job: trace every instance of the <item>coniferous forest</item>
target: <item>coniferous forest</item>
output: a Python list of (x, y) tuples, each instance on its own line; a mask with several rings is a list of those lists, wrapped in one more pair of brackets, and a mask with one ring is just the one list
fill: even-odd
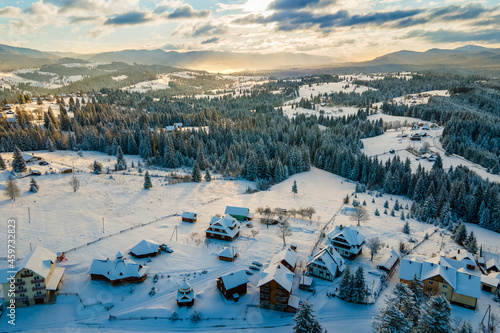
[[(144, 94), (103, 88), (99, 94), (94, 94), (81, 104), (70, 99), (69, 105), (60, 104), (60, 117), (55, 117), (53, 112), (46, 112), (42, 126), (32, 123), (18, 110), (18, 123), (10, 123), (0, 118), (0, 151), (11, 152), (17, 147), (22, 150), (94, 150), (116, 156), (119, 150), (125, 154), (139, 154), (151, 165), (168, 168), (191, 167), (196, 163), (202, 171), (208, 170), (230, 178), (243, 178), (256, 182), (259, 189), (264, 190), (294, 174), (309, 170), (311, 165), (359, 183), (358, 190), (403, 195), (415, 200), (411, 210), (413, 217), (426, 222), (451, 228), (460, 221), (477, 223), (486, 228), (500, 232), (500, 205), (498, 185), (483, 179), (465, 167), (443, 169), (442, 163), (436, 162), (431, 170), (420, 168), (413, 174), (409, 165), (416, 162), (395, 157), (385, 163), (362, 154), (362, 139), (383, 134), (385, 125), (382, 120), (368, 121), (371, 103), (385, 101), (404, 94), (437, 89), (448, 89), (452, 97), (432, 97), (428, 104), (408, 106), (384, 102), (383, 111), (393, 115), (410, 116), (438, 123), (445, 127), (442, 142), (447, 152), (460, 155), (487, 168), (492, 173), (499, 173), (500, 115), (500, 84), (482, 78), (428, 73), (402, 78), (388, 76), (382, 80), (355, 82), (377, 89), (360, 93), (303, 96), (302, 104), (316, 102), (322, 98), (337, 105), (358, 105), (358, 114), (336, 118), (323, 115), (311, 116), (297, 115), (293, 120), (284, 116), (281, 107), (285, 101), (298, 97), (298, 82), (278, 80), (242, 93), (236, 97), (231, 95), (215, 98), (199, 98), (162, 96), (159, 91)], [(186, 126), (209, 126), (209, 131), (180, 131), (168, 132), (163, 128), (179, 121)], [(338, 77), (329, 76), (316, 79), (325, 82), (337, 80)], [(311, 82), (303, 78), (301, 83)]]

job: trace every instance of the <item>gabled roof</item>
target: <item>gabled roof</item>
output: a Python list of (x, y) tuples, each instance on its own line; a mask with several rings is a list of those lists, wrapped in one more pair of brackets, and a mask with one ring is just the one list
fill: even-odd
[(481, 278), (480, 276), (467, 273), (463, 268), (462, 268), (457, 271), (457, 278), (456, 287), (454, 292), (463, 295), (475, 298), (480, 298), (481, 294)]
[(50, 251), (40, 246), (38, 246), (30, 252), (22, 261), (16, 269), (18, 273), (21, 269), (26, 269), (30, 270), (44, 278), (47, 278), (50, 272), (51, 263), (55, 263), (57, 256)]
[(257, 286), (259, 287), (270, 282), (274, 280), (277, 283), (284, 289), (291, 293), (293, 282), (294, 274), (287, 268), (281, 264), (270, 264), (266, 269), (262, 271), (259, 281)]
[(279, 252), (272, 258), (271, 263), (272, 264), (276, 264), (280, 263), (284, 261), (292, 267), (295, 267), (298, 258), (298, 254), (293, 250), (289, 247), (287, 247)]
[(90, 274), (101, 275), (107, 278), (112, 281), (130, 277), (135, 277), (139, 278), (145, 275), (149, 267), (140, 265), (130, 260), (124, 259), (121, 253), (119, 251), (115, 259), (116, 260), (106, 260), (94, 259), (90, 268), (88, 272)]
[(496, 288), (499, 286), (500, 282), (500, 273), (498, 272), (494, 272), (496, 273), (491, 273), (487, 275), (481, 275), (481, 282), (488, 285), (492, 286)]
[(358, 246), (362, 245), (365, 240), (365, 236), (361, 235), (358, 230), (356, 230), (354, 226), (350, 225), (352, 226), (340, 228), (340, 226), (336, 226), (334, 230), (328, 234), (328, 238), (330, 239), (334, 239), (338, 237), (342, 237), (349, 245), (354, 246), (354, 245)]
[(330, 245), (328, 245), (319, 251), (314, 257), (307, 265), (314, 263), (321, 266), (325, 267), (329, 271), (331, 275), (335, 276), (338, 270), (343, 272), (344, 266), (344, 260), (336, 250)]
[(194, 219), (196, 217), (196, 213), (190, 212), (183, 212), (181, 216), (183, 218)]
[(456, 269), (453, 268), (446, 265), (440, 265), (439, 262), (428, 261), (424, 261), (422, 267), (421, 280), (426, 280), (438, 276), (442, 277), (452, 288), (456, 289)]
[[(215, 227), (222, 231), (208, 230), (207, 228), (206, 232), (222, 235), (226, 235), (232, 238), (234, 238), (239, 231), (239, 223), (236, 219), (229, 215), (222, 217), (218, 217), (214, 216), (210, 222), (210, 227)], [(236, 226), (232, 229), (230, 228)]]
[(249, 282), (247, 275), (244, 270), (241, 270), (236, 272), (225, 275), (221, 277), (223, 283), (227, 291), (228, 290), (229, 290)]
[(225, 247), (222, 251), (219, 252), (218, 256), (221, 257), (233, 259), (237, 254), (237, 253), (234, 249), (229, 247)]
[(396, 251), (392, 249), (392, 250), (386, 253), (381, 259), (377, 266), (378, 267), (382, 267), (388, 270), (390, 270), (394, 265), (400, 256), (399, 255)]
[(225, 214), (236, 215), (243, 216), (247, 216), (249, 212), (249, 208), (231, 206), (227, 206), (225, 212)]
[(464, 249), (461, 249), (457, 251), (457, 253), (451, 256), (452, 259), (456, 259), (456, 260), (464, 262), (469, 265), (472, 265), (477, 266), (477, 264), (474, 258), (473, 254)]
[(409, 257), (401, 259), (401, 262), (399, 272), (399, 277), (400, 279), (409, 281), (414, 279), (415, 275), (419, 280), (421, 276), (423, 258), (419, 257)]
[(144, 239), (130, 249), (130, 252), (135, 255), (139, 256), (148, 254), (157, 253), (159, 249), (160, 245), (156, 242), (149, 240)]
[(500, 266), (495, 258), (493, 258), (489, 260), (486, 263), (486, 269), (488, 270), (493, 268), (494, 267), (495, 267), (500, 270)]

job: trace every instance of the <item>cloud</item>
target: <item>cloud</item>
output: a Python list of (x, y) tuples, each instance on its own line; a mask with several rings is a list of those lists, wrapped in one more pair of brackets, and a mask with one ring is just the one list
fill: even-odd
[(217, 37), (213, 37), (213, 38), (208, 39), (201, 42), (201, 44), (213, 44), (217, 43), (222, 40), (221, 39)]
[(229, 28), (223, 24), (219, 24), (211, 22), (201, 22), (194, 25), (190, 24), (182, 24), (178, 26), (172, 35), (176, 36), (193, 37), (200, 37), (218, 35), (225, 34)]
[(181, 1), (179, 0), (164, 0), (156, 5), (156, 7), (154, 11), (154, 13), (158, 14), (162, 14), (170, 9), (173, 9), (179, 7), (183, 5)]
[(124, 14), (118, 15), (112, 18), (110, 18), (104, 22), (104, 25), (134, 25), (141, 24), (149, 22), (153, 20), (153, 18), (147, 16), (146, 13), (142, 12), (133, 11), (133, 12), (126, 13)]
[(0, 11), (0, 17), (15, 17), (21, 14), (22, 10), (21, 9), (17, 7), (7, 6), (8, 7), (1, 8)]
[(9, 30), (11, 34), (18, 35), (26, 35), (31, 33), (40, 32), (42, 28), (48, 25), (55, 25), (63, 23), (59, 21), (54, 21), (54, 17), (57, 17), (58, 12), (58, 8), (51, 4), (46, 4), (42, 0), (32, 4), (24, 10), (19, 20), (13, 20), (9, 21)]
[(274, 10), (297, 10), (307, 8), (320, 8), (335, 4), (335, 0), (275, 0), (269, 5), (269, 9)]
[(211, 12), (210, 11), (205, 9), (200, 11), (194, 10), (192, 6), (188, 5), (182, 5), (174, 10), (174, 12), (170, 13), (167, 17), (170, 19), (178, 19), (199, 18), (207, 17), (209, 16)]
[(416, 30), (411, 32), (406, 35), (406, 38), (422, 38), (430, 42), (435, 43), (446, 43), (469, 42), (480, 42), (478, 41), (500, 43), (500, 31), (496, 29), (492, 29), (476, 31), (455, 31), (447, 30), (439, 29), (441, 30), (432, 31)]
[(80, 16), (72, 16), (68, 18), (69, 23), (74, 24), (89, 22), (95, 21), (99, 19), (99, 17), (97, 16), (79, 17)]

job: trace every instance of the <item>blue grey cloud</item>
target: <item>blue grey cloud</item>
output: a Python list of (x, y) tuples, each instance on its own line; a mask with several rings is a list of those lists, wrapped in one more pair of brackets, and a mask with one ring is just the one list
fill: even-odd
[(219, 39), (221, 38), (215, 37), (208, 39), (201, 42), (201, 44), (212, 44), (217, 43), (221, 40)]
[(268, 9), (281, 10), (295, 10), (307, 8), (312, 8), (317, 7), (315, 8), (325, 7), (329, 5), (336, 3), (334, 0), (276, 0), (269, 4)]
[(147, 17), (145, 13), (141, 12), (133, 11), (135, 12), (131, 12), (116, 16), (112, 18), (110, 18), (103, 24), (108, 25), (135, 25), (144, 23), (154, 20), (151, 18)]
[(500, 43), (500, 30), (495, 29), (491, 29), (478, 31), (467, 31), (469, 32), (457, 31), (445, 30), (439, 29), (441, 30), (433, 31), (416, 30), (407, 34), (406, 37), (411, 38), (419, 37), (431, 42), (436, 43), (444, 43), (467, 42), (480, 42), (478, 41)]
[(170, 13), (167, 17), (170, 19), (179, 19), (200, 18), (207, 17), (210, 15), (210, 11), (205, 9), (200, 11), (194, 10), (192, 6), (188, 5), (182, 5), (174, 10), (174, 12)]

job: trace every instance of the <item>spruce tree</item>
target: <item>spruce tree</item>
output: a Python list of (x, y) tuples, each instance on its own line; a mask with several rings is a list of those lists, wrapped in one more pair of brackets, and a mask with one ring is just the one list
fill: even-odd
[(404, 211), (402, 211), (400, 217), (400, 218), (403, 222), (405, 220), (405, 216)]
[(473, 254), (477, 254), (478, 250), (477, 240), (475, 236), (473, 231), (471, 231), (467, 239), (466, 247), (467, 251), (468, 251)]
[(378, 315), (374, 317), (371, 325), (376, 333), (404, 333), (411, 332), (411, 323), (403, 314), (398, 308), (395, 304), (391, 303), (384, 307)]
[(12, 164), (11, 163), (14, 172), (25, 172), (27, 169), (26, 164), (24, 160), (20, 149), (16, 146), (14, 149), (13, 159)]
[(455, 232), (454, 239), (455, 242), (460, 245), (464, 245), (467, 239), (467, 231), (466, 227), (464, 223), (460, 222)]
[(367, 288), (365, 282), (364, 274), (364, 270), (360, 265), (356, 271), (352, 279), (351, 278), (352, 291), (351, 296), (352, 294), (352, 302), (359, 303), (360, 303), (364, 302), (367, 296)]
[(294, 193), (294, 195), (298, 193), (297, 184), (295, 179), (294, 182), (292, 186), (292, 193)]
[(211, 175), (208, 169), (207, 168), (205, 175), (205, 181), (210, 182), (212, 179)]
[(98, 162), (95, 160), (92, 167), (93, 167), (93, 173), (96, 174), (100, 174), (102, 171), (102, 164)]
[(427, 333), (449, 333), (451, 330), (451, 311), (452, 309), (447, 299), (444, 296), (440, 295), (438, 296), (434, 296), (427, 302), (425, 307), (420, 318), (418, 328), (418, 332)]
[(0, 154), (0, 170), (5, 170), (6, 168), (6, 164), (4, 160)]
[(339, 292), (338, 296), (342, 299), (346, 301), (351, 301), (352, 287), (351, 281), (352, 279), (349, 266), (347, 266), (344, 271), (339, 286)]
[(387, 200), (386, 200), (383, 207), (385, 208), (389, 208), (389, 204)]
[(125, 161), (123, 153), (121, 146), (119, 146), (117, 147), (117, 151), (116, 158), (117, 156), (116, 170), (125, 170), (127, 167), (126, 161)]
[(455, 330), (455, 333), (473, 333), (475, 332), (470, 322), (466, 321), (462, 321)]
[(424, 296), (423, 282), (419, 280), (415, 275), (414, 277), (410, 282), (407, 287), (412, 291), (415, 301), (415, 303), (419, 306), (420, 306), (423, 300)]
[[(402, 230), (402, 232), (406, 234), (410, 234), (410, 227), (408, 221), (407, 221), (404, 226)], [(404, 217), (404, 214), (403, 215)]]
[(193, 167), (192, 176), (192, 180), (195, 182), (201, 182), (202, 180), (201, 171), (200, 173), (200, 168), (197, 161), (196, 160)]
[(379, 212), (378, 208), (377, 208), (374, 213), (375, 216), (380, 216), (380, 212)]
[(149, 189), (152, 188), (152, 183), (151, 178), (148, 171), (146, 171), (144, 178), (144, 182), (143, 186), (145, 189)]
[(305, 300), (301, 305), (300, 303), (296, 316), (294, 317), (295, 325), (293, 328), (293, 333), (322, 333), (324, 332), (321, 326), (316, 318), (313, 313), (314, 311), (311, 304)]
[(36, 181), (32, 176), (31, 178), (29, 191), (35, 193), (37, 193), (39, 189), (39, 186)]

